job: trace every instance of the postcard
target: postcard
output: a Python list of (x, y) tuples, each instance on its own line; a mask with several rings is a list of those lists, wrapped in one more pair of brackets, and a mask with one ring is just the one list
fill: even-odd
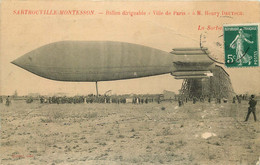
[(29, 0), (19, 1), (1, 0), (0, 78), (1, 164), (153, 164), (260, 164), (260, 129), (259, 125), (260, 113), (260, 52), (260, 5), (259, 1), (107, 1), (50, 1), (46, 0), (36, 1)]

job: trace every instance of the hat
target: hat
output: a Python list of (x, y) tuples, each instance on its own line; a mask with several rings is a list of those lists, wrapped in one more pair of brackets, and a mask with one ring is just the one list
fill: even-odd
[(251, 98), (254, 98), (255, 96), (256, 95), (251, 95)]

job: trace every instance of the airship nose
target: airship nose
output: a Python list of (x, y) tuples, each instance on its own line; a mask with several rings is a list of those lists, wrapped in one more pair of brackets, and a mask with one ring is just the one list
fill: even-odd
[(20, 60), (16, 59), (17, 60), (13, 60), (11, 63), (22, 68), (23, 68)]
[(29, 69), (27, 67), (31, 66), (32, 64), (32, 58), (29, 56), (23, 56), (21, 57), (20, 57), (12, 61), (11, 63), (24, 69)]
[(11, 63), (15, 65), (19, 66), (19, 62), (16, 60), (18, 59), (14, 60), (11, 62)]
[(37, 75), (42, 74), (40, 75), (46, 76), (45, 70), (47, 69), (43, 67), (45, 66), (38, 67), (36, 66), (40, 66), (38, 61), (43, 61), (38, 59), (37, 58), (37, 53), (36, 55), (33, 51), (33, 53), (28, 53), (10, 62), (13, 64), (19, 67), (28, 71)]

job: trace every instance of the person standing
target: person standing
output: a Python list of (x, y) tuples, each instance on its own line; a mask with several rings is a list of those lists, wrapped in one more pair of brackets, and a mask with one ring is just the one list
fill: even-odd
[(8, 106), (11, 104), (10, 96), (9, 95), (6, 99), (6, 101), (5, 105)]
[(233, 99), (232, 103), (236, 103), (236, 97), (233, 97)]
[(251, 95), (251, 97), (249, 101), (248, 113), (247, 114), (245, 122), (248, 121), (249, 116), (251, 113), (252, 112), (254, 116), (254, 120), (256, 121), (257, 120), (256, 117), (256, 113), (255, 115), (257, 101), (254, 99), (256, 97), (253, 95)]
[(178, 100), (179, 107), (183, 106), (182, 105), (182, 99), (180, 97)]
[(197, 100), (196, 97), (193, 97), (193, 104), (195, 104)]

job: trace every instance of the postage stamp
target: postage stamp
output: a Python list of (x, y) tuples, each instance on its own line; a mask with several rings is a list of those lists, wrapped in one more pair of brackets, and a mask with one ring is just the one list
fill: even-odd
[(234, 24), (230, 25), (226, 24), (227, 25), (223, 25), (224, 41), (224, 45), (225, 63), (226, 67), (255, 67), (259, 66), (259, 61), (260, 63), (259, 56), (259, 24)]

